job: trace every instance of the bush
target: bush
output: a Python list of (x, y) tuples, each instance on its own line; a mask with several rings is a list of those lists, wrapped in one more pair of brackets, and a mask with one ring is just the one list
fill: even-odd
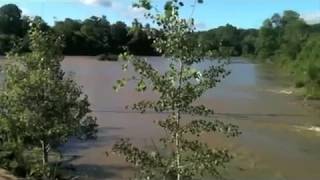
[(118, 61), (118, 55), (112, 54), (107, 54), (109, 55), (103, 54), (99, 55), (98, 54), (97, 59), (100, 61)]
[(301, 88), (305, 86), (305, 82), (303, 81), (297, 81), (295, 85), (296, 88)]
[(28, 171), (30, 171), (30, 167), (27, 162), (23, 154), (23, 151), (21, 146), (16, 144), (5, 143), (1, 145), (0, 150), (0, 167), (9, 171), (15, 175), (17, 176), (24, 177), (27, 175)]

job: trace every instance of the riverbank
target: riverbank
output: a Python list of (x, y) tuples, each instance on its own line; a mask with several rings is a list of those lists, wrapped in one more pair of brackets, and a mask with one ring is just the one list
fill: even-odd
[(4, 170), (0, 168), (0, 180), (17, 180), (19, 179), (15, 177), (5, 170)]
[[(315, 110), (320, 112), (320, 78), (318, 84), (309, 84), (305, 81), (307, 81), (307, 77), (301, 77), (306, 75), (307, 72), (297, 72), (299, 67), (298, 62), (293, 62), (277, 60), (276, 58), (265, 60), (258, 59), (257, 57), (251, 55), (243, 57), (250, 59), (250, 62), (260, 64), (269, 68), (273, 69), (274, 73), (276, 73), (280, 78), (284, 79), (287, 83), (285, 87), (277, 93), (294, 96), (300, 99), (303, 104)], [(309, 93), (310, 89), (314, 89), (312, 93)], [(320, 72), (317, 73), (320, 75)]]

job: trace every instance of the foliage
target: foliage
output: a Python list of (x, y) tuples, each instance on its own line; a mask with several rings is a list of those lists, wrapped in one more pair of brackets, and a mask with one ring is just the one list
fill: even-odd
[(64, 50), (64, 54), (79, 55), (87, 55), (110, 54), (118, 54), (124, 52), (124, 47), (128, 46), (132, 53), (140, 55), (154, 55), (154, 50), (151, 46), (151, 42), (148, 38), (145, 29), (141, 28), (136, 28), (139, 27), (134, 25), (138, 23), (137, 21), (131, 28), (127, 26), (124, 22), (119, 21), (114, 24), (112, 24), (107, 20), (105, 16), (100, 17), (93, 16), (83, 21), (77, 20), (73, 20), (68, 18), (63, 21), (56, 22), (53, 28), (58, 34), (63, 35), (66, 43)]
[(0, 35), (0, 52), (7, 52), (11, 50), (14, 46), (14, 42), (16, 41), (16, 37), (13, 35), (2, 35), (4, 34)]
[(112, 42), (110, 43), (113, 45), (110, 47), (114, 49), (110, 50), (115, 53), (119, 53), (123, 52), (123, 50), (129, 40), (128, 33), (128, 29), (129, 29), (125, 23), (120, 21), (119, 21), (114, 24), (111, 25), (110, 30), (110, 34)]
[[(133, 80), (137, 81), (137, 85), (136, 90), (140, 92), (151, 90), (159, 94), (160, 98), (153, 101), (143, 100), (131, 106), (132, 109), (143, 113), (150, 110), (160, 113), (167, 112), (170, 114), (166, 119), (157, 121), (158, 125), (166, 132), (166, 136), (160, 139), (160, 143), (164, 144), (164, 149), (159, 151), (151, 152), (136, 147), (127, 139), (123, 139), (113, 146), (113, 151), (124, 156), (128, 162), (132, 163), (139, 170), (138, 179), (193, 179), (199, 177), (203, 177), (207, 175), (220, 176), (219, 169), (231, 160), (231, 156), (227, 150), (220, 150), (211, 148), (204, 142), (200, 141), (197, 137), (204, 133), (222, 133), (229, 137), (237, 136), (239, 132), (236, 126), (214, 119), (202, 118), (205, 116), (214, 115), (213, 110), (208, 109), (202, 105), (196, 106), (192, 104), (204, 93), (208, 90), (216, 86), (228, 73), (224, 68), (225, 64), (221, 62), (213, 65), (206, 70), (202, 71), (196, 69), (193, 65), (201, 62), (206, 57), (218, 57), (225, 53), (218, 50), (210, 52), (208, 52), (202, 48), (201, 44), (196, 42), (189, 36), (194, 32), (195, 28), (193, 19), (184, 19), (180, 17), (179, 10), (185, 3), (181, 1), (171, 0), (167, 0), (162, 14), (152, 7), (151, 1), (141, 0), (134, 6), (143, 7), (150, 11), (145, 15), (156, 23), (163, 35), (155, 37), (153, 44), (158, 52), (162, 54), (169, 61), (170, 65), (166, 72), (162, 73), (151, 66), (147, 60), (124, 53), (121, 57), (126, 63), (130, 63), (138, 75), (118, 80), (114, 88), (117, 90), (125, 85), (126, 81)], [(197, 117), (193, 120), (189, 121), (183, 120), (188, 116)], [(124, 64), (122, 69), (127, 70), (128, 64)], [(151, 32), (151, 36), (155, 34)]]
[[(105, 16), (103, 16), (100, 18), (94, 16), (90, 18), (85, 20), (82, 25), (80, 29), (81, 34), (85, 37), (86, 42), (85, 43), (89, 49), (86, 51), (91, 54), (103, 53), (107, 51), (108, 51), (110, 45), (109, 44), (110, 36), (109, 38), (110, 32), (110, 24), (107, 20)], [(92, 46), (91, 47), (91, 48), (88, 47)]]
[(130, 40), (127, 45), (128, 47), (129, 52), (133, 54), (146, 55), (155, 55), (157, 54), (152, 46), (153, 39), (148, 38), (148, 34), (145, 32), (150, 32), (151, 30), (150, 26), (147, 24), (144, 28), (143, 25), (140, 23), (139, 23), (137, 19), (135, 19), (132, 24), (132, 27), (128, 33), (128, 35), (130, 38)]
[(15, 143), (1, 142), (0, 147), (0, 161), (1, 167), (6, 169), (13, 173), (13, 174), (23, 177), (27, 176), (27, 172), (30, 171), (30, 165), (23, 156), (23, 147), (19, 144)]
[(67, 142), (70, 137), (77, 136), (84, 138), (88, 137), (93, 137), (96, 130), (96, 119), (87, 115), (90, 112), (88, 99), (74, 81), (63, 72), (60, 64), (63, 59), (61, 38), (57, 37), (51, 32), (45, 32), (41, 30), (41, 24), (35, 22), (30, 29), (28, 35), (30, 43), (30, 52), (24, 53), (17, 53), (13, 50), (8, 56), (9, 62), (4, 69), (5, 77), (4, 84), (4, 88), (0, 93), (0, 118), (2, 142), (7, 143), (20, 145), (24, 148), (23, 153), (37, 149), (41, 149), (42, 166), (44, 171), (48, 166), (50, 152), (55, 152), (58, 146)]
[(256, 41), (257, 45), (256, 49), (256, 53), (260, 59), (269, 59), (278, 64), (285, 70), (287, 70), (292, 73), (296, 81), (296, 87), (306, 87), (306, 97), (320, 97), (319, 90), (319, 86), (318, 82), (320, 78), (319, 76), (320, 71), (319, 66), (320, 57), (319, 56), (320, 48), (318, 44), (320, 32), (319, 25), (307, 25), (297, 12), (291, 11), (284, 11), (282, 15), (274, 14), (271, 18), (266, 20), (264, 24), (259, 31), (259, 35)]
[(18, 38), (24, 36), (26, 32), (25, 23), (26, 25), (27, 20), (26, 18), (22, 18), (21, 12), (22, 12), (16, 5), (12, 4), (8, 4), (1, 7), (0, 8), (0, 54), (4, 54), (6, 52), (10, 51), (13, 47)]
[[(0, 54), (4, 54), (10, 51), (18, 41), (22, 38), (26, 39), (26, 35), (29, 28), (28, 24), (32, 21), (39, 23), (43, 31), (48, 31), (52, 29), (59, 35), (64, 37), (65, 45), (63, 48), (63, 53), (69, 55), (85, 55), (112, 54), (118, 54), (124, 52), (123, 47), (128, 45), (133, 48), (132, 52), (141, 55), (154, 55), (155, 51), (151, 45), (152, 41), (148, 40), (145, 29), (141, 29), (135, 33), (128, 33), (134, 31), (123, 22), (119, 21), (114, 24), (110, 23), (105, 16), (99, 17), (93, 16), (82, 21), (80, 20), (75, 20), (67, 18), (63, 21), (57, 21), (53, 27), (48, 26), (41, 17), (37, 16), (33, 17), (22, 16), (22, 11), (16, 4), (7, 4), (0, 7)], [(22, 51), (29, 51), (27, 43), (26, 41)], [(134, 48), (137, 47), (142, 47), (136, 51)]]
[(308, 40), (299, 54), (297, 60), (294, 65), (294, 70), (295, 76), (303, 82), (307, 87), (307, 92), (309, 97), (320, 97), (320, 50), (319, 52), (320, 46), (320, 34), (315, 34), (317, 35), (310, 36)]
[(218, 28), (207, 30), (209, 31), (198, 32), (198, 38), (199, 42), (203, 45), (206, 50), (216, 50), (222, 47), (226, 47), (233, 50), (231, 55), (236, 56), (238, 56), (250, 54), (254, 54), (255, 52), (255, 43), (258, 32), (254, 29), (249, 29), (245, 30), (243, 29), (239, 29), (229, 24), (226, 24), (228, 25), (218, 27)]
[(22, 23), (21, 20), (21, 14), (22, 12), (16, 5), (12, 4), (8, 4), (1, 7), (0, 8), (0, 22), (1, 26), (0, 27), (0, 33), (3, 34), (20, 34), (21, 32), (20, 33)]
[(259, 35), (256, 41), (256, 48), (258, 57), (263, 58), (263, 59), (266, 58), (274, 56), (276, 52), (279, 48), (279, 43), (277, 39), (277, 30), (273, 29), (272, 23), (270, 19), (266, 19), (264, 23), (259, 32)]

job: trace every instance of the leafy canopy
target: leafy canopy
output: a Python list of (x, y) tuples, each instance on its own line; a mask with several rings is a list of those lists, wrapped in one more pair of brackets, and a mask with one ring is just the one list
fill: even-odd
[(87, 115), (90, 113), (88, 98), (82, 92), (81, 88), (73, 81), (71, 77), (65, 76), (60, 64), (63, 59), (61, 38), (56, 36), (49, 32), (45, 32), (41, 30), (40, 24), (33, 24), (29, 31), (30, 47), (31, 52), (19, 54), (12, 51), (8, 56), (9, 60), (4, 69), (5, 78), (2, 91), (0, 93), (0, 130), (2, 137), (1, 142), (22, 144), (25, 150), (37, 148), (42, 148), (42, 158), (44, 167), (48, 162), (48, 153), (55, 150), (60, 145), (66, 143), (69, 138), (74, 136), (89, 137), (95, 137), (96, 125), (95, 118)]

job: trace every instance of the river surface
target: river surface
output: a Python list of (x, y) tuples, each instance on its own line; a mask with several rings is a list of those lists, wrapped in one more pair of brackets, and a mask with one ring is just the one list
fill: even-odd
[[(201, 137), (212, 146), (229, 149), (234, 155), (234, 159), (222, 173), (227, 179), (248, 180), (320, 180), (320, 133), (310, 127), (320, 125), (320, 117), (314, 110), (304, 106), (299, 98), (287, 94), (283, 89), (287, 87), (289, 79), (284, 79), (271, 68), (263, 65), (253, 64), (244, 59), (234, 58), (228, 67), (231, 71), (231, 75), (215, 88), (209, 91), (200, 99), (198, 103), (204, 104), (215, 110), (218, 118), (239, 125), (242, 135), (236, 138), (225, 138), (219, 135)], [(116, 80), (121, 78), (124, 74), (121, 70), (121, 64), (117, 62), (99, 62), (92, 57), (66, 57), (63, 63), (63, 67), (67, 72), (71, 72), (76, 81), (82, 86), (92, 105), (93, 113), (98, 119), (99, 127), (98, 139), (94, 141), (84, 142), (73, 140), (62, 148), (67, 157), (74, 157), (72, 161), (77, 170), (77, 174), (85, 179), (128, 179), (132, 174), (132, 168), (122, 158), (111, 154), (108, 158), (105, 152), (109, 150), (118, 138), (129, 137), (139, 146), (147, 148), (161, 136), (162, 132), (152, 121), (164, 118), (166, 114), (147, 113), (143, 115), (125, 110), (125, 106), (139, 100), (155, 98), (155, 94), (148, 92), (143, 94), (135, 92), (133, 84), (129, 83), (125, 88), (116, 93), (112, 88)], [(163, 71), (167, 66), (166, 61), (158, 57), (153, 57), (148, 60), (156, 68)], [(209, 66), (213, 61), (207, 61), (197, 66), (201, 69)], [(132, 71), (127, 72), (132, 75)]]

